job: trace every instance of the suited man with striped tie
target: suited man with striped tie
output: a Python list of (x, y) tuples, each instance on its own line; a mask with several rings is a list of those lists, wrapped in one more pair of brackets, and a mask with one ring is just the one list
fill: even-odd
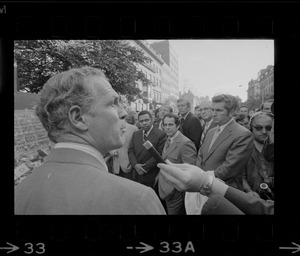
[(212, 102), (208, 101), (204, 101), (200, 103), (199, 106), (198, 110), (201, 117), (205, 122), (202, 127), (203, 132), (202, 133), (200, 141), (200, 146), (202, 145), (206, 135), (209, 130), (217, 126), (218, 125), (213, 119)]

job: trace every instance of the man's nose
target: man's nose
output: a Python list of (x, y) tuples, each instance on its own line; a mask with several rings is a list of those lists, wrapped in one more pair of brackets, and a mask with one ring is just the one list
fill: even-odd
[(124, 119), (124, 121), (127, 115), (127, 112), (125, 110), (121, 105), (118, 112), (119, 116), (120, 119)]

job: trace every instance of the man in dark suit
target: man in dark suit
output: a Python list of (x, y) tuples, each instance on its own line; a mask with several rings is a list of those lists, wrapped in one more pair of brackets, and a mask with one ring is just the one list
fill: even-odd
[[(197, 155), (196, 148), (193, 142), (185, 136), (178, 130), (179, 126), (179, 117), (173, 114), (169, 114), (164, 117), (163, 122), (164, 129), (168, 137), (161, 157), (165, 160), (167, 159), (174, 163), (184, 163), (195, 164)], [(158, 178), (158, 183), (159, 193), (160, 197), (166, 201), (168, 215), (186, 215), (184, 200), (185, 193), (179, 191), (173, 186), (167, 182), (163, 176), (159, 175)]]
[(90, 67), (82, 67), (63, 72), (50, 78), (43, 87), (36, 112), (48, 134), (50, 140), (56, 143), (47, 160), (15, 188), (15, 215), (60, 215), (65, 214), (69, 215), (130, 214), (166, 214), (157, 196), (152, 189), (127, 179), (109, 173), (103, 157), (107, 152), (120, 147), (124, 144), (125, 120), (126, 113), (119, 103), (119, 96), (113, 89), (101, 70)]
[(177, 106), (179, 113), (181, 117), (180, 122), (181, 122), (180, 131), (194, 143), (196, 147), (197, 152), (198, 152), (200, 145), (200, 140), (202, 132), (201, 122), (200, 122), (199, 118), (192, 114), (191, 112), (191, 108), (190, 103), (187, 99), (181, 98), (177, 100)]
[(167, 162), (167, 164), (157, 164), (160, 169), (160, 174), (179, 191), (199, 192), (203, 195), (208, 197), (208, 199), (204, 205), (201, 214), (206, 215), (216, 215), (250, 214), (258, 215), (256, 214), (273, 215), (274, 213), (274, 200), (264, 200), (246, 193), (242, 191), (229, 186), (196, 166), (187, 164), (172, 164), (171, 162)]
[(157, 151), (162, 154), (163, 149), (166, 139), (166, 134), (161, 130), (153, 126), (153, 119), (151, 113), (148, 111), (144, 110), (138, 113), (138, 120), (141, 127), (139, 131), (134, 132), (131, 141), (128, 151), (129, 160), (131, 165), (135, 170), (136, 174), (136, 181), (153, 188), (154, 182), (159, 170), (157, 166), (157, 162), (153, 156), (149, 153), (143, 145), (145, 141), (149, 140)]
[(202, 127), (202, 133), (200, 141), (200, 146), (202, 145), (206, 135), (209, 130), (217, 126), (218, 124), (215, 122), (214, 122), (213, 118), (212, 103), (208, 101), (204, 101), (199, 104), (198, 109), (199, 114), (204, 122), (203, 126)]

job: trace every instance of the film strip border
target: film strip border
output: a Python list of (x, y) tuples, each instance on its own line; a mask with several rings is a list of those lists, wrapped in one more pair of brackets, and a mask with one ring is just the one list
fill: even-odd
[(158, 219), (154, 222), (147, 222), (142, 218), (123, 218), (114, 219), (105, 217), (99, 218), (88, 217), (83, 221), (78, 221), (78, 218), (65, 218), (58, 220), (46, 221), (41, 219), (37, 221), (23, 220), (17, 221), (11, 233), (6, 239), (20, 248), (27, 243), (43, 243), (47, 249), (49, 255), (74, 253), (77, 255), (98, 253), (108, 255), (136, 255), (141, 253), (141, 248), (149, 248), (147, 255), (157, 255), (167, 253), (168, 249), (170, 254), (178, 252), (199, 255), (231, 255), (236, 252), (240, 255), (280, 255), (280, 252), (287, 253), (287, 251), (279, 251), (285, 245), (290, 245), (292, 241), (299, 241), (300, 220), (284, 228), (277, 228), (270, 219), (265, 217), (259, 218), (252, 222), (248, 220), (230, 217), (219, 219), (192, 217), (192, 221), (182, 221)]
[(7, 20), (6, 25), (1, 26), (1, 34), (12, 36), (16, 39), (27, 39), (32, 37), (65, 38), (97, 38), (101, 37), (118, 38), (142, 38), (146, 36), (150, 39), (163, 38), (225, 38), (300, 38), (300, 26), (299, 3), (292, 1), (285, 5), (279, 3), (263, 1), (263, 3), (219, 3), (185, 4), (176, 2), (156, 4), (149, 2), (137, 5), (133, 2), (123, 3), (121, 1), (110, 4), (106, 2), (102, 3), (89, 2), (88, 4), (78, 3), (44, 4), (31, 2), (30, 4), (0, 4), (1, 17)]

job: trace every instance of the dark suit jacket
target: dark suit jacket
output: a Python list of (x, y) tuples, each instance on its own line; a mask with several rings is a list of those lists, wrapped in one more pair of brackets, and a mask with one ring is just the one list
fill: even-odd
[(107, 215), (118, 214), (165, 214), (164, 209), (154, 191), (147, 187), (127, 179), (119, 177), (104, 170), (105, 166), (98, 161), (94, 156), (79, 150), (66, 148), (60, 148), (52, 150), (43, 165), (37, 168), (23, 181), (15, 188), (15, 214), (20, 215), (87, 215), (91, 214), (96, 215), (103, 214)]
[[(263, 171), (259, 157), (259, 152), (254, 146), (254, 148), (248, 161), (245, 169), (243, 172), (243, 186), (244, 190), (251, 190), (260, 193), (260, 184), (264, 182), (264, 176)], [(271, 180), (271, 184), (268, 184), (273, 191), (274, 167), (274, 163), (266, 161), (265, 162), (266, 168), (268, 176)]]
[[(143, 140), (143, 130), (141, 130), (134, 132), (132, 138), (128, 151), (129, 160), (131, 165), (133, 168), (138, 163), (145, 164), (143, 167), (148, 174), (141, 175), (137, 174), (138, 180), (141, 183), (149, 186), (153, 186), (157, 175), (159, 171), (159, 169), (157, 166), (158, 163), (145, 148), (143, 145), (144, 141)], [(157, 151), (158, 151), (161, 156), (166, 139), (166, 133), (157, 128), (153, 127), (153, 128), (147, 138), (152, 144)]]
[(262, 198), (255, 197), (235, 188), (229, 187), (226, 192), (225, 194), (225, 198), (235, 205), (237, 207), (243, 212), (246, 214), (263, 214), (270, 215), (274, 214), (274, 201), (260, 199)]
[(190, 112), (189, 113), (183, 122), (181, 129), (181, 132), (193, 142), (194, 142), (197, 152), (199, 149), (200, 145), (200, 141), (202, 133), (202, 128), (201, 123), (198, 117), (197, 117)]
[(205, 171), (214, 170), (214, 175), (227, 183), (227, 184), (236, 188), (243, 189), (242, 180), (242, 172), (246, 165), (254, 146), (253, 139), (253, 134), (246, 128), (240, 125), (233, 120), (231, 120), (218, 137), (208, 152), (208, 149), (216, 128), (209, 130), (203, 144), (199, 150), (196, 165)]

